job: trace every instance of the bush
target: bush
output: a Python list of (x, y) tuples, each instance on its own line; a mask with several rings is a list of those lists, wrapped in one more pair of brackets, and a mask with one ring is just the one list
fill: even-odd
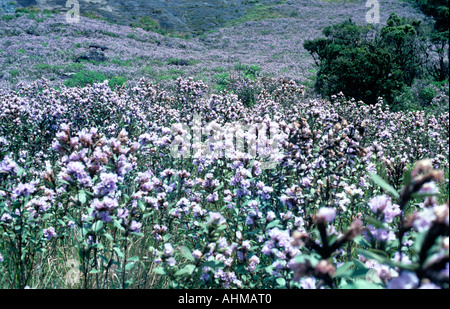
[(167, 62), (168, 65), (184, 66), (188, 66), (192, 63), (189, 60), (176, 58), (170, 58)]
[(243, 289), (448, 288), (448, 168), (448, 112), (436, 116), (418, 112), (393, 112), (379, 104), (365, 105), (336, 95), (332, 101), (301, 98), (303, 89), (291, 80), (266, 78), (249, 82), (248, 88), (260, 87), (260, 93), (251, 107), (246, 107), (233, 92), (211, 93), (204, 82), (179, 78), (172, 89), (141, 80), (131, 88), (110, 90), (106, 83), (81, 88), (53, 89), (45, 80), (18, 85), (16, 89), (0, 89), (0, 287), (125, 289), (130, 288)]
[(84, 87), (88, 85), (92, 85), (96, 83), (100, 83), (108, 79), (108, 84), (113, 90), (117, 86), (123, 86), (126, 82), (126, 78), (121, 76), (112, 76), (110, 77), (104, 74), (99, 72), (83, 70), (74, 74), (72, 77), (64, 82), (64, 85), (68, 87)]
[(215, 75), (212, 77), (212, 81), (216, 84), (216, 88), (218, 91), (222, 91), (225, 90), (230, 83), (230, 74), (227, 72), (223, 72), (225, 73), (220, 73)]
[(379, 97), (383, 97), (388, 104), (393, 104), (394, 94), (406, 86), (410, 87), (415, 79), (420, 75), (419, 68), (425, 55), (423, 49), (424, 40), (420, 35), (420, 22), (407, 20), (399, 17), (395, 14), (391, 14), (386, 25), (379, 31), (369, 26), (359, 26), (350, 20), (337, 25), (326, 27), (323, 32), (326, 38), (320, 38), (305, 41), (304, 46), (311, 54), (319, 68), (317, 76), (316, 88), (318, 92), (328, 97), (342, 91), (345, 95), (370, 104), (376, 104)]
[(102, 73), (93, 71), (90, 71), (84, 70), (74, 74), (72, 77), (64, 82), (64, 85), (68, 87), (84, 87), (88, 85), (91, 85), (95, 83), (99, 83), (102, 82), (108, 78)]
[(158, 32), (160, 30), (160, 26), (158, 21), (150, 17), (146, 16), (139, 19), (137, 23), (132, 23), (131, 26), (141, 28), (146, 31)]
[(5, 14), (6, 15), (2, 15), (1, 18), (3, 21), (9, 21), (15, 18), (15, 15), (11, 15)]
[(419, 97), (424, 105), (428, 105), (432, 101), (436, 94), (435, 89), (432, 87), (424, 87), (426, 88), (422, 89), (419, 95)]

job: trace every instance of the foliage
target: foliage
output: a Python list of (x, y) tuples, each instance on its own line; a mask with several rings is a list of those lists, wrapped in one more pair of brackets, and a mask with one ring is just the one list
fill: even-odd
[(435, 25), (435, 29), (439, 32), (447, 32), (447, 40), (448, 38), (448, 33), (449, 27), (448, 23), (449, 15), (449, 4), (448, 0), (414, 0), (424, 13), (428, 15), (433, 17), (436, 22)]
[[(100, 83), (108, 79), (106, 75), (100, 72), (86, 70), (82, 70), (77, 72), (72, 76), (64, 82), (64, 85), (68, 87), (84, 87), (88, 85), (92, 85), (96, 83)], [(114, 76), (109, 79), (109, 86), (112, 88), (123, 85), (126, 81), (126, 77), (120, 77)]]
[(306, 41), (304, 46), (311, 54), (319, 67), (316, 86), (317, 90), (326, 96), (330, 96), (341, 91), (346, 95), (370, 104), (375, 104), (380, 96), (392, 104), (395, 92), (401, 90), (404, 86), (410, 87), (415, 79), (419, 76), (421, 66), (424, 64), (425, 53), (423, 40), (420, 34), (420, 21), (409, 21), (404, 18), (400, 18), (395, 14), (391, 14), (386, 25), (378, 31), (370, 26), (359, 26), (350, 20), (334, 26), (326, 27), (323, 32), (326, 38), (320, 38)]
[(138, 23), (132, 23), (131, 26), (133, 27), (137, 27), (141, 28), (146, 31), (158, 32), (160, 30), (160, 26), (158, 21), (150, 17), (146, 16), (144, 17), (139, 18)]
[[(213, 94), (202, 81), (178, 78), (174, 90), (142, 80), (136, 85), (111, 89), (106, 82), (83, 87), (53, 89), (43, 80), (20, 85), (17, 91), (0, 88), (0, 285), (6, 288), (42, 287), (51, 288), (332, 288), (448, 288), (448, 112), (436, 116), (418, 112), (392, 112), (381, 104), (369, 105), (333, 95), (333, 101), (303, 98), (304, 89), (291, 80), (267, 78), (247, 79), (248, 87), (259, 93), (250, 106), (244, 104), (232, 90)], [(241, 133), (219, 127), (238, 124), (257, 125), (261, 133), (257, 150), (253, 155), (231, 146)], [(243, 136), (246, 148), (251, 150), (253, 137), (249, 130)], [(176, 155), (190, 147), (195, 151), (190, 158)], [(196, 138), (192, 131), (198, 126), (204, 128)], [(221, 155), (220, 149), (227, 149), (226, 155)]]

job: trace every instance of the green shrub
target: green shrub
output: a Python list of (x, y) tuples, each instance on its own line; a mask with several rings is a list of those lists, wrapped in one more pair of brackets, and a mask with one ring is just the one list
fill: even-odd
[(150, 31), (155, 32), (160, 30), (160, 26), (158, 21), (150, 17), (146, 16), (145, 17), (139, 18), (138, 22), (130, 24), (130, 26), (135, 27), (141, 28), (146, 31)]
[(64, 82), (64, 85), (68, 87), (85, 87), (85, 86), (103, 82), (108, 79), (108, 84), (112, 90), (117, 86), (123, 86), (126, 82), (126, 78), (121, 76), (108, 76), (100, 72), (84, 70), (74, 74), (72, 77)]
[[(398, 17), (394, 12), (389, 18), (386, 25), (379, 31), (370, 26), (360, 26), (349, 20), (337, 25), (327, 27), (322, 31), (326, 38), (320, 38), (305, 41), (304, 48), (310, 52), (319, 68), (317, 76), (316, 90), (324, 96), (329, 97), (342, 91), (346, 96), (361, 100), (369, 104), (375, 104), (379, 97), (383, 97), (387, 103), (392, 104), (395, 93), (405, 86), (410, 87), (416, 78), (420, 77), (421, 58), (425, 56), (423, 47), (424, 39), (420, 34), (420, 22)], [(411, 55), (405, 59), (405, 54)]]
[(69, 64), (68, 68), (73, 71), (77, 71), (77, 72), (87, 68), (84, 64), (80, 63), (72, 63), (70, 64)]
[(111, 89), (113, 89), (117, 87), (117, 86), (121, 86), (125, 84), (127, 80), (126, 79), (125, 77), (121, 76), (114, 76), (113, 78), (109, 79), (108, 85), (109, 85)]
[(170, 58), (167, 63), (169, 65), (186, 66), (190, 65), (192, 63), (188, 60), (175, 58)]
[(88, 71), (84, 70), (76, 73), (69, 79), (64, 82), (64, 85), (68, 87), (84, 87), (88, 85), (91, 85), (95, 83), (99, 83), (102, 82), (108, 78), (102, 73), (93, 71)]
[(247, 69), (244, 70), (244, 74), (247, 78), (248, 77), (253, 80), (256, 79), (257, 75), (262, 71), (262, 68), (256, 65), (251, 65), (245, 68)]
[(428, 105), (432, 101), (436, 94), (436, 93), (433, 87), (424, 87), (420, 92), (419, 97), (423, 105)]
[(222, 91), (226, 89), (229, 86), (230, 82), (230, 77), (229, 73), (226, 72), (224, 73), (217, 74), (212, 77), (213, 82), (216, 84), (215, 89), (219, 90), (217, 91)]
[(2, 15), (1, 18), (3, 21), (9, 21), (15, 18), (15, 15), (11, 15), (5, 14), (7, 15)]
[(9, 73), (10, 74), (12, 79), (15, 79), (19, 74), (19, 70), (10, 70)]

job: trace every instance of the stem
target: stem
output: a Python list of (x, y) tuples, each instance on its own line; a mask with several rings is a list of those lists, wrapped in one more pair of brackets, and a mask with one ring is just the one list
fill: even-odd
[(126, 232), (125, 236), (124, 253), (124, 259), (122, 273), (122, 288), (124, 289), (126, 288), (125, 285), (126, 269), (125, 269), (127, 261), (127, 248), (128, 232)]

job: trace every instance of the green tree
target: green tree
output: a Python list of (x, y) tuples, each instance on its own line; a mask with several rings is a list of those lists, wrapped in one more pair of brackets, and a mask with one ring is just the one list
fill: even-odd
[(401, 18), (395, 14), (391, 14), (385, 27), (378, 30), (369, 25), (365, 26), (360, 26), (349, 20), (337, 25), (326, 27), (323, 32), (325, 38), (318, 38), (304, 42), (304, 47), (313, 57), (318, 67), (316, 90), (323, 95), (329, 97), (342, 91), (345, 95), (370, 104), (376, 103), (379, 97), (383, 97), (387, 103), (391, 103), (395, 95), (406, 86), (411, 86), (412, 82), (423, 72), (422, 68), (426, 60), (426, 51), (420, 22)]
[(411, 86), (414, 80), (420, 73), (422, 68), (426, 61), (426, 47), (420, 26), (421, 22), (416, 20), (408, 21), (407, 19), (398, 17), (395, 13), (391, 13), (386, 26), (381, 29), (380, 38), (380, 46), (389, 52), (392, 57), (391, 61), (392, 65), (392, 71), (399, 71), (404, 82), (407, 86)]
[(438, 81), (442, 81), (449, 77), (449, 26), (448, 22), (449, 16), (449, 0), (413, 0), (426, 15), (432, 17), (434, 21), (433, 29), (427, 34), (429, 40), (428, 53), (428, 58), (429, 60), (427, 68), (429, 73)]

